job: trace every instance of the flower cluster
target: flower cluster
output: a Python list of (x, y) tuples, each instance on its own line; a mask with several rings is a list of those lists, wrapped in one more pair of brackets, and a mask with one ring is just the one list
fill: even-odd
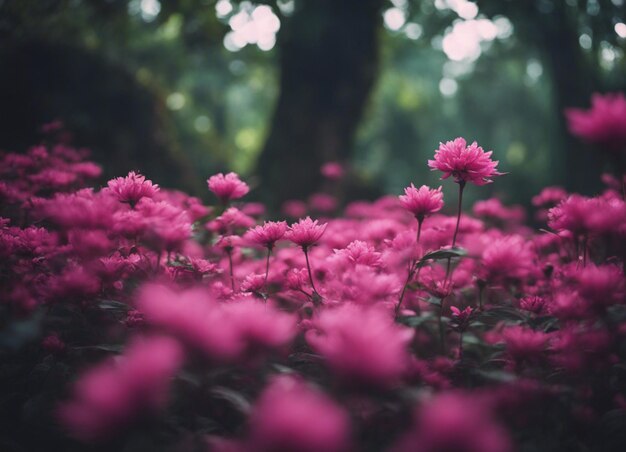
[[(337, 217), (308, 218), (305, 203), (291, 205), (292, 221), (268, 221), (264, 206), (242, 200), (250, 188), (235, 173), (213, 175), (207, 182), (221, 205), (205, 205), (200, 199), (159, 187), (137, 172), (110, 181), (102, 189), (87, 187), (87, 181), (101, 173), (95, 164), (85, 161), (86, 152), (62, 146), (39, 146), (24, 153), (0, 156), (0, 333), (3, 419), (20, 418), (15, 440), (25, 450), (93, 450), (152, 450), (156, 440), (167, 450), (199, 449), (230, 451), (473, 451), (550, 450), (555, 443), (587, 450), (620, 450), (620, 428), (605, 428), (606, 419), (622, 419), (625, 407), (626, 317), (624, 263), (626, 244), (626, 208), (619, 185), (612, 184), (601, 196), (586, 197), (551, 186), (533, 200), (548, 230), (524, 226), (525, 211), (492, 198), (473, 205), (444, 216), (442, 189), (410, 185), (403, 195), (349, 203)], [(467, 182), (482, 186), (499, 174), (489, 152), (460, 138), (441, 145), (428, 165), (465, 187)], [(326, 193), (308, 204), (319, 212), (337, 211), (338, 201)], [(328, 179), (346, 177), (334, 163), (323, 170)]]

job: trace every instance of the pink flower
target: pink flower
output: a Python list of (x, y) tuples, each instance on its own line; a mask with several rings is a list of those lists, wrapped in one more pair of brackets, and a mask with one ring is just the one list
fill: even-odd
[(467, 147), (465, 139), (459, 137), (452, 141), (441, 143), (439, 147), (435, 152), (435, 156), (434, 160), (428, 160), (428, 166), (433, 170), (438, 170), (444, 172), (443, 179), (453, 176), (456, 183), (462, 183), (471, 182), (477, 185), (484, 185), (491, 182), (490, 178), (496, 176), (504, 174), (496, 170), (499, 161), (493, 161), (490, 157), (493, 151), (485, 152), (475, 141)]
[(450, 307), (452, 314), (452, 321), (454, 328), (460, 331), (465, 331), (469, 325), (469, 321), (471, 316), (473, 312), (472, 308), (468, 306), (462, 311), (458, 308), (454, 306)]
[(212, 176), (207, 180), (209, 190), (214, 193), (221, 202), (225, 203), (231, 200), (241, 198), (249, 192), (249, 187), (245, 182), (241, 181), (236, 173), (231, 172), (225, 175), (222, 173)]
[(439, 211), (443, 206), (443, 197), (442, 188), (432, 189), (425, 185), (423, 185), (418, 189), (411, 183), (410, 187), (405, 188), (405, 195), (399, 196), (400, 204), (407, 210), (413, 214), (416, 218), (420, 219)]
[(300, 219), (298, 222), (291, 225), (286, 233), (285, 237), (294, 243), (304, 248), (308, 248), (318, 242), (326, 230), (327, 224), (318, 224), (318, 220), (312, 220), (309, 216), (304, 219)]
[(481, 277), (486, 281), (492, 284), (505, 283), (513, 281), (521, 281), (531, 273), (535, 266), (534, 261), (536, 256), (531, 250), (528, 243), (520, 236), (514, 235), (500, 238), (493, 241), (488, 244), (482, 254), (481, 262), (482, 266)]
[(541, 314), (544, 310), (546, 302), (544, 298), (539, 296), (528, 295), (520, 299), (519, 305), (521, 309), (537, 314)]
[(385, 311), (374, 308), (362, 308), (347, 303), (335, 309), (325, 309), (313, 321), (313, 329), (306, 332), (306, 340), (314, 350), (324, 356), (330, 368), (347, 381), (356, 382), (377, 386), (389, 386), (399, 381), (406, 371), (409, 360), (407, 346), (413, 337), (414, 331), (394, 323), (393, 318)]
[(121, 202), (127, 203), (134, 205), (142, 198), (152, 198), (159, 190), (159, 186), (146, 179), (143, 175), (134, 172), (130, 172), (126, 178), (120, 177), (108, 181), (107, 185), (112, 194)]
[(623, 93), (608, 93), (604, 95), (595, 93), (592, 97), (591, 101), (592, 105), (590, 110), (572, 108), (565, 111), (571, 133), (589, 142), (597, 143), (606, 146), (610, 150), (618, 150), (626, 145), (626, 99)]
[(507, 452), (512, 450), (510, 440), (506, 432), (496, 423), (485, 402), (474, 396), (452, 392), (444, 392), (429, 400), (416, 411), (413, 429), (394, 447), (393, 452), (437, 452), (444, 451), (467, 452)]
[(578, 291), (580, 296), (597, 307), (605, 307), (619, 303), (624, 303), (625, 297), (625, 279), (621, 269), (613, 265), (607, 265), (601, 266), (589, 265), (582, 269), (575, 275), (578, 285)]
[(250, 435), (246, 450), (253, 452), (270, 452), (274, 451), (289, 452), (340, 452), (350, 450), (350, 420), (347, 412), (328, 397), (299, 378), (289, 375), (282, 375), (273, 378), (257, 401), (250, 416)]
[(545, 187), (538, 195), (537, 195), (532, 198), (532, 204), (537, 207), (553, 206), (556, 205), (566, 198), (567, 198), (567, 192), (562, 188), (557, 186)]
[(130, 422), (144, 410), (151, 411), (163, 408), (167, 401), (170, 381), (183, 362), (183, 351), (177, 342), (169, 338), (155, 337), (136, 340), (128, 346), (123, 355), (100, 364), (84, 373), (75, 385), (73, 399), (60, 407), (58, 414), (61, 421), (75, 437), (84, 441), (102, 440)]
[(147, 323), (160, 327), (173, 334), (184, 342), (202, 351), (208, 356), (218, 361), (232, 361), (243, 357), (249, 353), (286, 346), (296, 334), (295, 320), (291, 315), (274, 310), (262, 303), (246, 300), (225, 304), (214, 301), (204, 289), (195, 288), (177, 292), (165, 286), (156, 284), (147, 284), (140, 291), (137, 301), (137, 307), (144, 315)]
[(328, 179), (335, 180), (341, 179), (343, 176), (345, 171), (341, 164), (337, 162), (326, 162), (321, 168), (321, 174)]
[(246, 237), (252, 243), (272, 249), (276, 242), (284, 236), (287, 230), (287, 223), (283, 221), (276, 222), (268, 221), (261, 225), (257, 226), (251, 229), (247, 232)]

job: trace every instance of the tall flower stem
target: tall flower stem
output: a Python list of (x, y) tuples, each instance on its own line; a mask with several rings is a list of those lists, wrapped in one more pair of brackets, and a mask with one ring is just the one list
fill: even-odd
[(269, 272), (270, 260), (271, 255), (272, 251), (272, 247), (268, 245), (267, 250), (266, 263), (265, 276), (264, 281), (263, 288), (266, 289)]
[[(397, 317), (405, 295), (408, 286), (416, 271), (417, 261), (410, 260), (407, 277), (400, 295), (399, 300), (395, 308), (395, 316)], [(416, 239), (416, 245), (419, 245), (423, 221), (424, 221), (424, 217), (417, 217), (418, 225)]]
[(235, 289), (235, 284), (233, 266), (232, 253), (232, 249), (227, 249), (226, 252), (228, 257), (229, 263), (229, 271), (231, 283), (231, 288), (234, 293)]
[(459, 360), (460, 362), (463, 358), (463, 333), (464, 332), (460, 331), (459, 336), (459, 342), (458, 346), (459, 348), (458, 352)]
[[(459, 182), (459, 195), (457, 211), (457, 219), (452, 241), (452, 248), (454, 248), (456, 244), (457, 237), (460, 225), (461, 214), (462, 210), (462, 206), (463, 194), (466, 183), (464, 180)], [(447, 282), (450, 275), (451, 259), (452, 258), (448, 258), (447, 261), (446, 277), (445, 278), (444, 283)]]
[(302, 248), (305, 255), (309, 279), (311, 285), (313, 290), (313, 293), (320, 297), (313, 280), (311, 268), (309, 260), (308, 251), (308, 247), (304, 246)]
[(452, 247), (454, 248), (456, 244), (456, 241), (459, 229), (461, 216), (462, 206), (463, 194), (466, 183), (465, 181), (460, 181), (459, 184), (459, 196), (458, 203), (457, 220), (454, 235), (453, 234)]

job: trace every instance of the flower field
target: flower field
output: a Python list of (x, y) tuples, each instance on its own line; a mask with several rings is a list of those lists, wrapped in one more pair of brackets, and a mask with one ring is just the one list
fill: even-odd
[[(291, 203), (281, 220), (269, 222), (264, 205), (245, 201), (251, 188), (234, 173), (213, 175), (206, 182), (215, 202), (210, 206), (182, 192), (164, 189), (135, 171), (93, 188), (101, 170), (84, 151), (56, 141), (54, 126), (42, 143), (21, 154), (5, 153), (0, 156), (0, 311), (2, 450), (193, 450), (280, 452), (401, 451), (437, 452), (580, 451), (619, 451), (626, 445), (626, 314), (625, 297), (626, 209), (622, 177), (605, 175), (606, 190), (592, 198), (549, 186), (533, 199), (534, 211), (529, 215), (519, 206), (505, 206), (495, 197), (464, 205), (463, 194), (507, 176), (492, 153), (460, 137), (440, 144), (428, 166), (458, 188), (458, 198), (446, 201), (440, 188), (415, 185), (372, 202), (352, 201), (336, 215), (313, 215), (305, 204)], [(618, 98), (596, 99), (592, 112), (570, 112), (574, 132), (617, 153), (624, 151), (624, 122), (598, 121), (597, 115), (620, 116), (610, 107)], [(346, 177), (340, 165), (331, 162), (321, 170), (328, 180)], [(336, 200), (326, 195), (318, 203), (333, 208)], [(445, 204), (453, 214), (441, 214)]]

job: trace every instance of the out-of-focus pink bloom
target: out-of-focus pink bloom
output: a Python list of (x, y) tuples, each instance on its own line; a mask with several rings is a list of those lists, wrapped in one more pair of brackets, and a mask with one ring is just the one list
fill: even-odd
[(346, 411), (335, 403), (332, 399), (300, 379), (289, 375), (282, 375), (273, 378), (260, 396), (254, 407), (250, 417), (250, 434), (246, 450), (253, 452), (347, 452), (350, 448), (350, 420)]
[(137, 300), (137, 307), (144, 314), (146, 322), (165, 329), (190, 345), (202, 351), (210, 357), (218, 361), (230, 361), (244, 357), (245, 353), (271, 348), (278, 348), (287, 345), (296, 333), (295, 320), (291, 315), (274, 310), (262, 303), (250, 300), (228, 303), (220, 303), (211, 299), (206, 291), (198, 288), (187, 289), (178, 293), (163, 285), (149, 284), (142, 287)]
[(231, 200), (238, 199), (244, 196), (249, 192), (249, 188), (247, 184), (239, 179), (239, 176), (233, 172), (227, 174), (219, 173), (210, 177), (207, 181), (209, 190), (214, 193), (221, 202), (225, 203)]
[(287, 230), (287, 223), (284, 221), (275, 222), (271, 221), (267, 221), (262, 225), (257, 226), (249, 230), (246, 234), (246, 239), (255, 244), (272, 249), (277, 241), (283, 238)]
[(532, 198), (532, 204), (537, 207), (551, 207), (556, 205), (562, 201), (567, 198), (567, 192), (562, 187), (554, 186), (544, 188), (538, 195), (537, 195)]
[(328, 179), (335, 180), (341, 179), (344, 175), (344, 168), (340, 163), (336, 162), (326, 162), (321, 168), (321, 174)]
[(626, 98), (623, 93), (608, 93), (604, 95), (596, 93), (592, 97), (590, 110), (572, 108), (565, 111), (571, 133), (589, 142), (601, 144), (611, 151), (623, 151), (626, 147)]
[(73, 399), (60, 407), (58, 414), (61, 421), (74, 436), (84, 441), (92, 441), (102, 439), (110, 435), (136, 418), (141, 412), (162, 409), (167, 402), (170, 380), (183, 363), (183, 351), (177, 342), (169, 338), (158, 337), (134, 340), (117, 360), (111, 359), (89, 370), (83, 374), (75, 385)]
[(308, 248), (318, 242), (326, 230), (327, 224), (318, 224), (318, 220), (312, 220), (309, 216), (304, 219), (300, 219), (298, 222), (291, 225), (285, 235), (286, 238), (296, 244), (304, 248)]
[(516, 362), (521, 362), (526, 361), (531, 362), (535, 362), (540, 359), (548, 344), (548, 336), (541, 331), (535, 331), (529, 328), (515, 325), (505, 328), (501, 333), (501, 337), (504, 341), (507, 352), (512, 359)]
[(337, 208), (337, 202), (336, 198), (331, 195), (323, 193), (314, 193), (309, 199), (309, 204), (312, 210), (319, 212), (326, 213), (334, 212)]
[(434, 160), (428, 160), (428, 166), (433, 170), (438, 170), (444, 172), (443, 179), (453, 176), (456, 183), (464, 183), (469, 182), (479, 185), (484, 185), (493, 181), (490, 178), (504, 174), (495, 170), (499, 162), (491, 160), (492, 151), (486, 152), (475, 141), (468, 146), (464, 138), (459, 137), (452, 141), (441, 143), (439, 147), (435, 152)]
[(399, 196), (400, 204), (417, 218), (421, 220), (427, 216), (439, 211), (444, 206), (442, 188), (432, 189), (425, 185), (423, 185), (418, 189), (411, 183), (410, 187), (405, 188), (405, 195)]
[(482, 254), (481, 264), (482, 266), (481, 277), (486, 281), (493, 284), (504, 283), (511, 281), (521, 281), (530, 274), (534, 267), (535, 254), (531, 250), (528, 243), (520, 236), (514, 236), (501, 237), (488, 244)]
[(607, 199), (598, 197), (594, 198), (589, 198), (578, 195), (572, 195), (548, 211), (549, 226), (556, 231), (568, 231), (577, 235), (582, 235), (591, 233), (600, 234), (616, 232), (621, 228), (626, 220), (626, 204), (620, 199), (615, 198)]
[(509, 207), (504, 206), (498, 198), (489, 198), (491, 199), (476, 202), (473, 207), (473, 213), (478, 217), (482, 217), (486, 219), (496, 220), (507, 223), (521, 223), (525, 220), (526, 214), (523, 207), (518, 205)]
[(563, 367), (569, 371), (575, 372), (587, 369), (593, 369), (596, 370), (606, 368), (609, 363), (609, 354), (611, 346), (611, 340), (610, 333), (604, 329), (594, 329), (590, 330), (574, 326), (572, 326), (557, 331), (553, 333), (551, 343), (551, 349), (554, 353), (551, 357), (552, 361), (558, 366)]
[(119, 177), (108, 181), (107, 185), (112, 194), (121, 202), (130, 204), (133, 206), (142, 198), (152, 198), (159, 190), (159, 186), (146, 179), (143, 175), (133, 172), (129, 172), (128, 176), (124, 177)]
[(245, 229), (251, 227), (255, 223), (254, 219), (245, 214), (235, 207), (230, 207), (223, 212), (219, 217), (210, 222), (207, 226), (209, 230), (223, 234), (232, 232), (238, 229)]
[(537, 314), (541, 314), (544, 310), (546, 302), (544, 298), (540, 296), (533, 295), (529, 295), (521, 298), (519, 304), (521, 309)]
[(393, 448), (393, 452), (439, 452), (443, 451), (466, 452), (508, 452), (512, 450), (511, 442), (506, 432), (494, 421), (493, 417), (485, 403), (476, 396), (453, 392), (447, 392), (436, 396), (424, 404), (416, 411), (413, 429)]
[(601, 266), (589, 265), (578, 271), (575, 277), (578, 284), (578, 292), (580, 296), (593, 305), (599, 308), (610, 306), (617, 303), (624, 303), (625, 299), (625, 279), (621, 269), (613, 265), (607, 265)]
[(282, 213), (289, 217), (295, 218), (299, 218), (304, 216), (307, 212), (307, 205), (303, 201), (297, 200), (289, 200), (284, 202), (281, 208)]
[(378, 386), (388, 386), (398, 382), (406, 372), (409, 360), (407, 347), (413, 336), (414, 330), (395, 324), (388, 312), (374, 308), (364, 308), (349, 304), (345, 304), (335, 309), (326, 309), (313, 319), (314, 328), (306, 332), (306, 339), (313, 349), (325, 357), (330, 368), (347, 380)]

